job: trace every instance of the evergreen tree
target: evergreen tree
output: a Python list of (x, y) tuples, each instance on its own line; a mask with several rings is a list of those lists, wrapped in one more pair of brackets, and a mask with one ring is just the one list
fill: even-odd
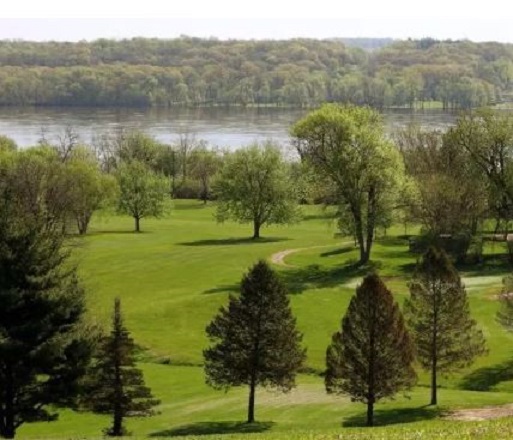
[(437, 378), (439, 373), (447, 373), (470, 365), (476, 357), (486, 352), (484, 336), (470, 315), (469, 305), (465, 288), (458, 273), (443, 250), (430, 247), (423, 257), (417, 268), (413, 280), (410, 284), (410, 297), (405, 304), (405, 312), (416, 347), (417, 356), (422, 367), (431, 372), (431, 405), (437, 405)]
[(307, 354), (300, 344), (303, 337), (296, 328), (296, 321), (291, 312), (285, 288), (274, 272), (265, 261), (259, 261), (243, 278), (241, 284), (241, 293), (239, 297), (230, 296), (228, 306), (220, 309), (219, 313), (209, 325), (206, 330), (213, 345), (204, 351), (206, 379), (208, 384), (216, 388), (228, 388), (232, 386), (249, 385), (248, 415), (247, 422), (254, 423), (255, 390), (257, 386), (274, 387), (286, 392), (295, 386), (295, 377)]
[(413, 346), (403, 320), (401, 312), (391, 293), (377, 275), (372, 274), (365, 277), (361, 285), (357, 287), (356, 294), (352, 297), (347, 311), (342, 320), (341, 330), (333, 335), (331, 344), (328, 348), (326, 357), (327, 369), (325, 377), (325, 385), (328, 393), (348, 394), (353, 401), (362, 402), (367, 405), (367, 426), (373, 426), (374, 404), (384, 398), (391, 397), (402, 389), (408, 389), (415, 383), (416, 375), (412, 365), (414, 358)]
[(64, 238), (60, 227), (49, 220), (48, 211), (40, 191), (28, 194), (22, 184), (18, 159), (6, 160), (0, 159), (0, 426), (0, 437), (13, 438), (21, 425), (27, 422), (56, 420), (57, 416), (48, 406), (72, 405), (79, 389), (78, 380), (84, 372), (90, 357), (92, 347), (83, 330), (85, 308), (84, 293), (77, 279), (76, 270), (67, 263), (68, 253), (64, 251)]
[(123, 425), (123, 418), (131, 416), (143, 417), (155, 414), (152, 408), (160, 403), (158, 400), (154, 399), (149, 388), (145, 386), (141, 370), (136, 368), (135, 353), (136, 346), (123, 323), (120, 300), (116, 297), (114, 308), (112, 332), (100, 341), (98, 353), (90, 374), (90, 390), (85, 403), (95, 412), (113, 414), (113, 426), (105, 431), (108, 436), (121, 436), (127, 434)]

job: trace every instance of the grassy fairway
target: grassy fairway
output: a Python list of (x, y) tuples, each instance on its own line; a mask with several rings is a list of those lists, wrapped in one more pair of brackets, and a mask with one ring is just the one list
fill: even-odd
[[(253, 243), (249, 226), (233, 224), (218, 225), (213, 221), (213, 209), (196, 202), (176, 201), (170, 217), (159, 220), (142, 220), (142, 234), (132, 234), (133, 222), (127, 217), (107, 217), (96, 219), (87, 238), (76, 238), (77, 249), (75, 254), (87, 292), (91, 314), (102, 323), (108, 323), (115, 295), (121, 297), (126, 323), (141, 348), (141, 362), (147, 381), (162, 402), (159, 415), (152, 418), (129, 421), (128, 428), (137, 436), (159, 436), (194, 435), (267, 431), (254, 438), (333, 438), (342, 433), (342, 425), (353, 426), (361, 423), (365, 408), (342, 397), (326, 396), (319, 374), (301, 375), (298, 388), (287, 396), (259, 390), (257, 397), (257, 418), (262, 423), (252, 426), (241, 424), (245, 417), (247, 393), (245, 389), (235, 389), (225, 393), (212, 390), (205, 385), (201, 367), (202, 350), (207, 342), (204, 333), (205, 327), (221, 305), (226, 303), (228, 293), (237, 291), (241, 275), (257, 260), (287, 249), (310, 248), (288, 255), (285, 262), (293, 267), (276, 267), (291, 290), (291, 302), (307, 347), (309, 371), (322, 372), (325, 349), (363, 272), (350, 269), (346, 262), (356, 259), (357, 253), (346, 239), (334, 237), (335, 229), (317, 207), (305, 207), (305, 221), (293, 226), (266, 228), (262, 231), (264, 239)], [(462, 430), (458, 438), (494, 438), (490, 433), (499, 430), (507, 436), (513, 433), (513, 423), (490, 422), (480, 425), (439, 420), (439, 413), (449, 408), (472, 407), (513, 402), (513, 350), (513, 336), (506, 333), (495, 321), (497, 306), (494, 296), (500, 289), (502, 276), (507, 272), (507, 265), (489, 260), (478, 272), (475, 268), (464, 273), (474, 315), (486, 335), (490, 352), (466, 372), (441, 380), (440, 409), (425, 407), (429, 397), (426, 377), (421, 373), (419, 386), (411, 392), (409, 398), (399, 396), (396, 400), (377, 405), (377, 424), (396, 424), (374, 431), (377, 438), (432, 438), (414, 435), (425, 430), (433, 431), (433, 438), (449, 438)], [(373, 258), (400, 303), (407, 293), (407, 286), (416, 258), (407, 252), (407, 242), (398, 238), (402, 231), (396, 229), (377, 242)], [(23, 437), (41, 438), (99, 437), (108, 423), (105, 417), (63, 411), (59, 422), (23, 426), (18, 433)], [(344, 428), (344, 435), (357, 435), (355, 428)], [(488, 254), (503, 252), (497, 243), (494, 249), (487, 249)]]

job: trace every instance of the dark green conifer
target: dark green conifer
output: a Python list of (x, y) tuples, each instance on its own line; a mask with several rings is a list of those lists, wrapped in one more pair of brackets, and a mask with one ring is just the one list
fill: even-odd
[(26, 174), (19, 172), (21, 162), (13, 162), (8, 166), (0, 159), (0, 438), (14, 438), (17, 430), (23, 423), (54, 420), (58, 417), (55, 409), (60, 405), (73, 405), (79, 389), (78, 380), (84, 373), (90, 357), (92, 347), (84, 329), (85, 300), (83, 290), (78, 282), (75, 270), (67, 260), (68, 254), (64, 249), (65, 239), (59, 227), (49, 221), (49, 214), (34, 183), (32, 192), (25, 191), (20, 179)]
[(413, 345), (405, 326), (401, 312), (390, 291), (376, 274), (365, 276), (361, 285), (357, 287), (356, 294), (352, 297), (347, 311), (342, 320), (341, 330), (333, 335), (331, 345), (327, 348), (325, 384), (328, 393), (348, 394), (353, 401), (365, 403), (367, 407), (367, 425), (372, 427), (374, 416), (374, 404), (381, 399), (391, 397), (399, 391), (410, 388), (416, 381), (416, 375), (412, 365), (414, 358)]
[(113, 425), (105, 431), (108, 436), (121, 436), (127, 434), (123, 424), (124, 418), (132, 416), (141, 417), (154, 415), (152, 408), (161, 403), (153, 397), (149, 388), (145, 386), (141, 370), (136, 368), (135, 352), (137, 347), (123, 323), (120, 300), (116, 297), (114, 309), (112, 332), (101, 339), (95, 363), (92, 368), (89, 380), (89, 390), (85, 404), (95, 412), (113, 415)]
[(305, 359), (305, 351), (301, 346), (302, 336), (296, 328), (296, 321), (291, 311), (285, 288), (274, 272), (265, 261), (259, 261), (242, 279), (240, 297), (230, 296), (228, 306), (220, 309), (219, 313), (209, 325), (206, 330), (213, 345), (204, 351), (206, 380), (208, 384), (216, 388), (226, 388), (244, 385), (249, 386), (248, 416), (247, 423), (255, 422), (255, 392), (257, 386), (268, 386), (277, 388), (285, 392), (294, 387), (296, 374)]
[(418, 360), (423, 368), (431, 373), (431, 405), (437, 405), (437, 380), (439, 373), (447, 373), (470, 365), (476, 357), (486, 352), (484, 336), (471, 317), (468, 300), (465, 288), (458, 273), (443, 250), (430, 247), (424, 255), (417, 268), (413, 279), (410, 285), (410, 297), (405, 304), (405, 314), (415, 343)]

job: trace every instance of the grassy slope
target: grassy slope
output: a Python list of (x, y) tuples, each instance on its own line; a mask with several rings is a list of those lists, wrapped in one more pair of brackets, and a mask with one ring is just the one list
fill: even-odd
[[(214, 222), (212, 209), (193, 202), (177, 202), (170, 217), (162, 220), (143, 220), (143, 234), (129, 234), (133, 226), (130, 219), (122, 217), (96, 219), (87, 238), (75, 240), (78, 248), (75, 253), (87, 289), (91, 314), (103, 322), (109, 319), (114, 296), (121, 296), (127, 325), (138, 343), (143, 347), (142, 364), (148, 382), (162, 402), (159, 415), (150, 419), (131, 420), (128, 427), (137, 435), (158, 435), (235, 433), (247, 430), (246, 426), (237, 424), (245, 418), (246, 389), (231, 390), (228, 394), (212, 390), (205, 385), (201, 366), (201, 352), (206, 343), (204, 328), (231, 291), (235, 292), (243, 272), (256, 260), (285, 249), (321, 246), (290, 255), (286, 261), (296, 267), (278, 269), (292, 291), (291, 301), (308, 350), (308, 366), (318, 371), (323, 369), (325, 349), (339, 322), (361, 273), (347, 268), (343, 263), (357, 257), (354, 248), (339, 245), (345, 240), (334, 237), (334, 228), (315, 207), (306, 207), (306, 221), (290, 227), (268, 228), (262, 232), (267, 238), (255, 244), (245, 238), (251, 235), (248, 226), (234, 224), (218, 225)], [(487, 336), (490, 352), (467, 371), (443, 380), (440, 400), (444, 408), (507, 403), (513, 401), (513, 374), (505, 363), (511, 359), (512, 336), (499, 327), (494, 318), (497, 306), (493, 296), (499, 289), (504, 267), (489, 266), (477, 273), (465, 273), (473, 313)], [(360, 423), (365, 408), (342, 397), (325, 396), (320, 376), (301, 375), (297, 390), (286, 396), (262, 391), (257, 396), (257, 418), (265, 422), (250, 428), (258, 431), (271, 430), (263, 437), (298, 430), (297, 438), (310, 435), (303, 430), (317, 430), (329, 436), (340, 431), (341, 423), (348, 426)], [(413, 433), (421, 429), (458, 429), (459, 423), (436, 420), (437, 412), (424, 406), (428, 399), (427, 378), (422, 373), (419, 385), (407, 399), (400, 395), (396, 400), (378, 405), (377, 420), (381, 424), (409, 422)], [(400, 302), (407, 293), (406, 283), (415, 260), (407, 251), (405, 242), (394, 237), (401, 230), (393, 230), (375, 248), (374, 259)], [(104, 417), (64, 411), (58, 423), (26, 425), (18, 432), (25, 437), (58, 437), (99, 436), (108, 422)], [(513, 427), (502, 423), (489, 426), (513, 431)], [(395, 428), (388, 428), (387, 437), (393, 434)], [(465, 424), (465, 429), (473, 430), (474, 425)], [(502, 251), (497, 244), (493, 252)]]

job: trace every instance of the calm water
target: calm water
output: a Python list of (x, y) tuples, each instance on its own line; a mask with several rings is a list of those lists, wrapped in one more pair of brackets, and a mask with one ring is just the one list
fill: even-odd
[[(35, 108), (0, 108), (0, 133), (11, 137), (22, 147), (34, 145), (41, 138), (43, 130), (47, 139), (53, 140), (69, 126), (73, 127), (83, 142), (91, 142), (92, 136), (112, 132), (122, 127), (140, 129), (152, 135), (162, 142), (172, 142), (182, 133), (186, 132), (194, 134), (196, 138), (206, 140), (209, 144), (224, 147), (236, 147), (270, 138), (282, 144), (288, 143), (288, 130), (291, 124), (308, 112), (308, 110), (270, 109), (221, 109), (217, 108), (209, 109), (177, 110), (161, 109), (141, 110), (133, 109)], [(443, 128), (455, 121), (453, 115), (439, 111), (430, 110), (419, 112), (401, 111), (387, 112), (384, 117), (390, 133), (394, 128), (403, 126), (411, 122), (416, 122), (424, 126), (434, 128)]]

